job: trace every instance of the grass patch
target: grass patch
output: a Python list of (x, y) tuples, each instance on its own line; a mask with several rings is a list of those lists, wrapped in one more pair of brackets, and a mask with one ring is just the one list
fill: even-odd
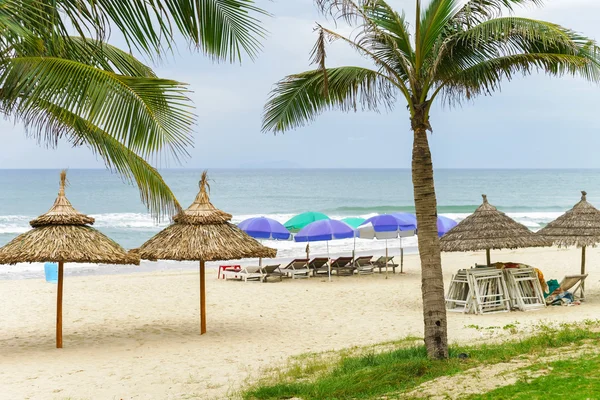
[(549, 370), (549, 374), (532, 379), (523, 379), (515, 384), (499, 388), (482, 395), (469, 396), (469, 400), (506, 399), (527, 400), (541, 398), (562, 398), (575, 400), (582, 399), (600, 399), (600, 355), (590, 357), (583, 356), (574, 360), (558, 361), (546, 364), (538, 364), (531, 367), (535, 369), (542, 369)]
[[(260, 381), (255, 385), (242, 393), (243, 399), (283, 399), (298, 397), (304, 400), (319, 399), (366, 399), (393, 393), (397, 394), (411, 390), (422, 383), (441, 376), (453, 375), (480, 365), (507, 361), (517, 356), (536, 354), (543, 355), (547, 349), (561, 347), (572, 344), (580, 344), (587, 339), (600, 339), (600, 334), (589, 329), (593, 324), (588, 324), (583, 327), (575, 325), (565, 325), (558, 329), (540, 327), (535, 335), (521, 340), (475, 346), (451, 346), (449, 360), (436, 361), (428, 360), (424, 346), (400, 342), (393, 348), (378, 352), (370, 349), (359, 354), (345, 351), (338, 357), (333, 356), (317, 358), (303, 357), (304, 367), (296, 363)], [(470, 358), (464, 359), (457, 358), (460, 353), (467, 353)]]

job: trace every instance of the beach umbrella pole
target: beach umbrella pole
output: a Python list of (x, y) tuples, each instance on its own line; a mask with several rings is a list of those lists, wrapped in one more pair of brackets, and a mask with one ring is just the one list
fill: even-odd
[[(586, 246), (583, 246), (582, 249), (581, 268), (581, 275), (585, 275), (586, 252)], [(582, 301), (585, 298), (584, 285), (585, 280), (583, 282), (582, 280), (580, 287), (581, 297)]]
[(58, 262), (58, 275), (57, 298), (57, 308), (56, 331), (56, 348), (62, 348), (62, 310), (63, 288), (63, 262)]
[(486, 254), (487, 266), (490, 267), (491, 265), (491, 260), (490, 249), (486, 249)]
[(401, 269), (400, 273), (403, 273), (403, 245), (402, 238), (401, 236), (399, 237), (400, 243), (400, 259), (401, 265), (400, 263)]
[(385, 242), (386, 244), (386, 269), (385, 267), (386, 273), (386, 279), (388, 279), (388, 249), (387, 238)]
[(328, 277), (330, 283), (331, 281), (331, 259), (329, 253), (329, 241), (326, 241), (327, 246), (328, 264)]
[(199, 263), (200, 285), (200, 333), (201, 335), (206, 333), (206, 313), (205, 290), (205, 262), (201, 260)]

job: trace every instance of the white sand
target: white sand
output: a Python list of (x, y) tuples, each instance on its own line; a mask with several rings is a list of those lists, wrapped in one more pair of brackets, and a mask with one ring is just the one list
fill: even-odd
[[(337, 277), (331, 283), (319, 278), (268, 283), (246, 283), (217, 280), (215, 270), (207, 278), (208, 334), (199, 337), (198, 273), (189, 270), (121, 275), (66, 277), (64, 293), (64, 350), (54, 349), (56, 286), (37, 279), (0, 281), (0, 399), (136, 399), (223, 398), (261, 368), (285, 361), (288, 356), (306, 352), (327, 350), (397, 339), (407, 335), (422, 335), (419, 264), (417, 255), (406, 259), (405, 274), (392, 276), (387, 281), (384, 275)], [(577, 321), (597, 318), (600, 311), (599, 263), (600, 251), (588, 249), (588, 261), (587, 302), (582, 306), (548, 308), (538, 312), (514, 312), (480, 316), (449, 313), (449, 338), (454, 341), (481, 337), (481, 331), (465, 325), (501, 326), (518, 321), (520, 328), (541, 321)], [(542, 269), (548, 280), (579, 272), (580, 250), (532, 249), (521, 251), (492, 252), (493, 261), (513, 261), (527, 263)], [(458, 269), (484, 261), (484, 254), (444, 254), (445, 279)]]

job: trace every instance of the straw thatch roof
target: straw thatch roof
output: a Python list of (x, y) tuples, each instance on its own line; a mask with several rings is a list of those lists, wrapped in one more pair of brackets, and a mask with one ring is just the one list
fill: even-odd
[(150, 239), (140, 247), (139, 252), (142, 259), (155, 260), (162, 259), (182, 261), (206, 261), (229, 260), (254, 257), (272, 258), (276, 256), (276, 250), (263, 246), (236, 226), (230, 223), (232, 216), (218, 209), (211, 204), (208, 193), (210, 189), (207, 178), (207, 172), (204, 171), (199, 184), (200, 190), (191, 206), (174, 217), (174, 223)]
[(541, 235), (560, 247), (575, 246), (579, 247), (588, 246), (595, 247), (597, 243), (600, 243), (600, 211), (586, 201), (586, 197), (587, 193), (583, 190), (581, 199), (573, 208), (550, 223), (537, 233)]
[(61, 171), (59, 195), (48, 212), (31, 221), (30, 224), (34, 229), (18, 236), (6, 245), (0, 249), (0, 264), (13, 264), (21, 262), (67, 262), (90, 263), (127, 264), (139, 264), (139, 257), (133, 253), (129, 253), (118, 244), (90, 226), (94, 223), (94, 219), (75, 210), (66, 197), (64, 190), (66, 183), (66, 171)]
[(525, 226), (515, 221), (488, 203), (486, 195), (482, 195), (483, 203), (475, 212), (463, 220), (440, 239), (441, 250), (446, 252), (463, 251), (473, 251), (493, 249), (513, 249), (517, 248), (550, 246), (551, 242), (544, 238), (535, 234)]

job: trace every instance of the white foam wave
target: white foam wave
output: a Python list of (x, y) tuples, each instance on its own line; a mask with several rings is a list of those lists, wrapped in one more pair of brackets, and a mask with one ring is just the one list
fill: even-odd
[(150, 230), (156, 230), (161, 229), (168, 225), (169, 221), (164, 221), (157, 223), (149, 214), (133, 213), (106, 213), (104, 214), (95, 214), (89, 215), (96, 219), (94, 226), (117, 229)]

